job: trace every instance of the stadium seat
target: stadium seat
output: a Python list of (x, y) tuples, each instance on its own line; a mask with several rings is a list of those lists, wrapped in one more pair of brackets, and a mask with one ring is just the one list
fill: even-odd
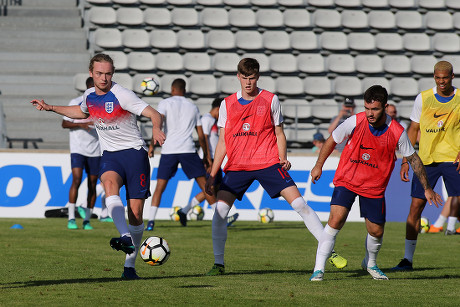
[(218, 91), (217, 86), (217, 82), (213, 75), (212, 75), (195, 74), (190, 77), (189, 81), (190, 85), (190, 92), (194, 94), (201, 95), (215, 95)]
[(373, 10), (368, 13), (368, 22), (371, 28), (373, 28), (379, 30), (389, 30), (396, 29), (396, 21), (395, 16), (391, 11), (383, 10)]
[(245, 50), (259, 50), (263, 49), (263, 41), (262, 36), (259, 32), (255, 31), (247, 30), (241, 30), (236, 33), (235, 38), (236, 47)]
[(205, 6), (219, 6), (224, 5), (224, 4), (223, 0), (196, 0), (197, 4)]
[(284, 31), (267, 31), (262, 34), (263, 42), (263, 47), (266, 49), (273, 50), (277, 51), (290, 49), (290, 39), (289, 34)]
[(160, 8), (162, 7), (154, 8), (150, 8), (150, 7), (144, 10), (144, 21), (147, 25), (158, 26), (169, 26), (172, 22), (171, 14), (169, 10), (166, 8)]
[[(263, 73), (271, 71), (270, 70), (270, 62), (268, 56), (263, 53), (246, 53), (241, 56), (241, 58), (255, 58), (259, 63), (260, 67), (259, 72)], [(235, 68), (236, 70), (236, 65)]]
[(361, 5), (361, 0), (335, 0), (334, 2), (336, 6), (348, 8), (359, 8), (363, 5)]
[(362, 54), (355, 56), (355, 63), (356, 71), (361, 73), (370, 74), (378, 74), (383, 72), (383, 66), (382, 59), (377, 55), (360, 55)]
[[(155, 109), (157, 109), (159, 104), (164, 98), (160, 96), (144, 96), (140, 98), (142, 99), (142, 100), (151, 106)], [(151, 129), (147, 129), (146, 130), (147, 138), (151, 139)], [(151, 126), (149, 127), (151, 128)]]
[(389, 94), (391, 93), (390, 83), (387, 78), (381, 77), (367, 77), (362, 80), (362, 93), (363, 93), (370, 87), (374, 85), (380, 85), (386, 89)]
[(257, 6), (263, 7), (270, 6), (276, 6), (277, 4), (277, 0), (251, 0), (251, 4)]
[(297, 71), (297, 61), (295, 56), (291, 54), (287, 53), (276, 53), (269, 56), (270, 65), (270, 69), (274, 72), (283, 73), (292, 73)]
[(281, 106), (282, 112), (283, 117), (294, 118), (298, 118), (296, 119), (303, 118), (308, 118), (312, 116), (312, 106), (304, 99), (285, 99), (285, 100), (281, 102)]
[(291, 76), (284, 76), (276, 79), (276, 92), (280, 94), (287, 95), (299, 95), (304, 94), (304, 86), (302, 81), (299, 77)]
[(249, 6), (250, 4), (250, 0), (223, 0), (224, 4), (231, 6)]
[(172, 30), (167, 30), (155, 29), (157, 30), (151, 32), (150, 35), (150, 40), (151, 46), (156, 47), (154, 48), (164, 49), (177, 48), (178, 46), (176, 33)]
[(178, 43), (179, 47), (187, 49), (202, 49), (206, 47), (205, 42), (204, 34), (199, 30), (180, 30), (177, 35), (178, 39)]
[(306, 77), (304, 81), (304, 88), (306, 93), (310, 95), (316, 95), (320, 96), (329, 95), (333, 94), (331, 81), (326, 77)]
[(335, 94), (347, 97), (352, 96), (360, 96), (363, 94), (362, 89), (362, 84), (359, 78), (358, 77), (350, 76), (340, 76), (336, 78), (335, 77), (334, 84)]
[(383, 57), (383, 63), (384, 71), (393, 74), (407, 74), (411, 72), (411, 70), (410, 59), (404, 55), (387, 55)]
[(448, 53), (456, 53), (460, 51), (460, 41), (457, 33), (436, 33), (432, 38), (433, 42), (432, 44), (435, 50), (438, 51)]
[(322, 118), (326, 119), (333, 118), (338, 115), (339, 107), (339, 105), (335, 100), (331, 99), (313, 99), (311, 102), (312, 107), (312, 111), (311, 115), (318, 118)]
[(201, 15), (202, 22), (204, 26), (208, 26), (212, 28), (218, 28), (225, 27), (229, 26), (229, 16), (227, 11), (223, 8), (206, 7), (202, 10)]
[(256, 13), (256, 22), (259, 27), (268, 28), (279, 28), (283, 26), (284, 25), (283, 20), (283, 13), (278, 9), (259, 9)]
[(438, 31), (449, 30), (453, 29), (453, 20), (452, 16), (449, 12), (445, 11), (430, 11), (426, 13), (425, 18), (426, 22), (426, 26), (428, 29), (432, 29)]
[(211, 66), (211, 60), (210, 56), (206, 53), (189, 52), (185, 54), (184, 54), (183, 58), (184, 68), (189, 71), (197, 71), (199, 72), (210, 71), (212, 67)]
[(355, 72), (355, 64), (354, 59), (351, 55), (347, 54), (332, 54), (328, 56), (326, 61), (327, 63), (328, 70), (331, 72), (345, 74), (351, 73)]
[(390, 7), (398, 9), (416, 9), (417, 7), (417, 5), (416, 0), (389, 0), (389, 3)]
[(391, 52), (398, 51), (398, 52), (402, 50), (403, 48), (403, 42), (402, 38), (399, 34), (395, 33), (379, 33), (375, 36), (376, 42), (376, 47), (380, 50)]
[(455, 10), (459, 10), (460, 8), (460, 2), (457, 0), (445, 0), (445, 2), (446, 8)]
[(236, 76), (237, 75), (229, 75), (227, 76), (222, 76), (219, 80), (219, 88), (221, 93), (230, 94), (237, 92), (241, 87), (239, 81)]
[(254, 12), (250, 9), (242, 8), (235, 8), (229, 11), (229, 23), (230, 25), (235, 27), (242, 28), (255, 27), (256, 25), (256, 16)]
[(420, 52), (429, 51), (431, 50), (431, 46), (430, 37), (425, 33), (407, 33), (403, 35), (403, 43), (404, 49), (409, 50), (407, 51)]
[(364, 11), (358, 10), (344, 10), (341, 14), (341, 25), (346, 28), (353, 29), (364, 29), (369, 27), (367, 15)]
[(90, 4), (98, 5), (107, 4), (111, 4), (112, 2), (112, 0), (85, 0)]
[(298, 6), (299, 7), (304, 7), (305, 5), (305, 1), (307, 0), (278, 0), (278, 4), (282, 6), (290, 7), (294, 7)]
[(401, 117), (409, 119), (413, 108), (414, 103), (414, 99), (410, 100), (401, 100), (399, 103), (395, 104), (397, 108), (398, 114)]
[(275, 81), (273, 78), (266, 76), (260, 76), (258, 82), (258, 87), (269, 91), (273, 93), (275, 93), (276, 89)]
[(135, 5), (139, 4), (139, 0), (113, 0), (111, 1), (115, 4), (126, 5)]
[(413, 10), (400, 10), (395, 13), (396, 23), (397, 28), (400, 29), (409, 31), (416, 30), (420, 30), (424, 27), (423, 18), (421, 14), (417, 11)]
[(291, 48), (298, 50), (304, 51), (307, 50), (318, 50), (319, 48), (319, 44), (318, 39), (316, 35), (313, 31), (295, 31), (290, 34), (290, 44)]
[(376, 49), (376, 43), (374, 35), (368, 32), (354, 32), (349, 34), (348, 34), (347, 38), (348, 46), (351, 50), (364, 51), (371, 51)]
[(122, 7), (117, 10), (116, 14), (117, 18), (117, 22), (121, 25), (130, 26), (139, 26), (143, 24), (144, 22), (144, 17), (143, 12), (140, 8), (130, 7)]
[(410, 59), (411, 65), (411, 70), (415, 73), (421, 74), (432, 75), (434, 66), (438, 61), (433, 55), (415, 55)]
[(92, 23), (99, 26), (104, 26), (115, 25), (117, 21), (117, 15), (115, 10), (111, 7), (101, 7), (93, 6), (88, 10), (89, 20)]
[(327, 32), (327, 31), (320, 34), (320, 44), (323, 49), (334, 51), (343, 51), (348, 49), (347, 37), (345, 33), (341, 32)]
[(150, 37), (148, 32), (142, 29), (127, 29), (122, 32), (122, 37), (123, 45), (128, 48), (134, 48), (132, 49), (141, 48), (148, 48), (150, 45)]
[(453, 25), (455, 30), (460, 30), (460, 12), (457, 12), (453, 14)]
[(415, 97), (419, 92), (418, 85), (417, 81), (413, 78), (407, 77), (396, 77), (392, 79), (391, 78), (390, 85), (391, 91), (393, 95), (404, 97)]
[(198, 12), (193, 8), (187, 8), (175, 7), (171, 12), (172, 23), (175, 25), (182, 27), (190, 27), (197, 26), (199, 21), (198, 14)]
[(286, 9), (283, 14), (284, 24), (286, 27), (299, 28), (307, 28), (312, 26), (312, 22), (310, 17), (310, 13), (307, 10), (303, 9)]
[(184, 6), (193, 5), (195, 1), (196, 0), (167, 0), (167, 3), (176, 6)]
[(362, 5), (369, 8), (374, 9), (379, 8), (377, 9), (389, 8), (389, 5), (388, 0), (362, 0)]
[[(158, 75), (151, 73), (137, 73), (139, 74), (135, 74), (132, 78), (133, 84), (133, 91), (139, 94), (142, 94), (142, 90), (141, 85), (142, 81), (146, 78), (153, 78), (159, 82), (160, 84), (160, 92), (164, 91), (162, 83), (160, 78)], [(150, 99), (147, 99), (147, 97), (142, 97), (143, 101), (149, 102)], [(148, 98), (152, 98), (153, 97), (148, 97)], [(168, 86), (170, 87), (170, 83)]]
[(431, 9), (445, 9), (445, 0), (419, 0), (418, 3), (419, 7), (422, 8), (430, 10)]
[(150, 52), (132, 52), (127, 55), (128, 64), (128, 68), (132, 70), (139, 71), (150, 71), (155, 69), (156, 68), (154, 55)]
[(160, 52), (155, 56), (155, 60), (157, 69), (167, 71), (179, 71), (184, 69), (183, 59), (181, 55), (179, 53), (173, 52)]
[(114, 28), (99, 28), (94, 31), (94, 41), (96, 45), (100, 47), (105, 49), (118, 48), (122, 47), (122, 35), (120, 31), (118, 29)]
[(436, 86), (434, 79), (435, 78), (429, 77), (431, 78), (425, 77), (427, 78), (420, 78), (418, 81), (418, 86), (419, 92), (432, 88)]
[(339, 28), (341, 25), (341, 16), (339, 12), (333, 9), (317, 9), (313, 14), (314, 23), (317, 27), (326, 29), (332, 29)]
[(166, 0), (139, 0), (141, 4), (154, 5), (158, 5), (167, 3), (166, 2)]
[(213, 60), (213, 66), (215, 70), (227, 73), (236, 73), (237, 71), (237, 63), (239, 62), (240, 58), (236, 53), (229, 53), (219, 52), (214, 55)]
[(128, 61), (127, 56), (124, 52), (120, 51), (112, 51), (108, 50), (103, 52), (108, 55), (113, 59), (114, 65), (117, 71), (122, 70), (126, 70), (128, 67)]
[(307, 4), (316, 7), (333, 7), (334, 5), (334, 1), (332, 0), (306, 0)]
[(118, 84), (130, 90), (133, 90), (133, 81), (131, 76), (127, 73), (115, 73), (113, 76), (113, 81)]
[(230, 50), (235, 48), (236, 46), (236, 40), (234, 34), (229, 30), (211, 30), (206, 34), (207, 36), (207, 43), (209, 48), (220, 50)]
[[(450, 62), (452, 65), (454, 74), (459, 75), (460, 75), (460, 57), (459, 55), (447, 54), (449, 55), (445, 55), (439, 60), (444, 60)], [(457, 77), (453, 79), (456, 80), (460, 80), (460, 78)], [(433, 73), (433, 66), (431, 72)]]
[(73, 77), (73, 82), (75, 89), (81, 92), (82, 92), (86, 91), (87, 87), (86, 86), (86, 81), (89, 76), (87, 72), (85, 73), (79, 73), (75, 74), (74, 79)]
[(171, 85), (174, 80), (179, 78), (184, 80), (186, 83), (186, 92), (189, 92), (190, 85), (186, 76), (182, 74), (166, 74), (160, 77), (160, 88), (162, 92), (169, 94), (171, 93)]
[(325, 63), (324, 59), (322, 55), (318, 53), (303, 53), (297, 56), (297, 64), (298, 70), (302, 72), (314, 74), (315, 73), (322, 73), (326, 71), (325, 68)]

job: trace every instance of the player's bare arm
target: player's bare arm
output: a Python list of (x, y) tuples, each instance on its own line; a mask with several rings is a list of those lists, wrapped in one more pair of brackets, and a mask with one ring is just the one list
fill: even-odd
[(436, 207), (443, 204), (442, 199), (440, 195), (433, 191), (428, 181), (428, 180), (425, 168), (420, 158), (416, 152), (410, 156), (406, 157), (407, 160), (410, 164), (414, 172), (418, 178), (421, 184), (425, 191), (425, 196), (430, 205), (435, 204)]
[(75, 119), (86, 119), (89, 115), (89, 114), (84, 113), (78, 105), (72, 106), (58, 106), (46, 104), (43, 99), (42, 100), (35, 99), (30, 102), (36, 107), (37, 110), (42, 111), (51, 111), (61, 115), (67, 116), (67, 117)]
[[(413, 147), (414, 146), (416, 142), (418, 133), (420, 129), (420, 124), (416, 122), (411, 121), (411, 125), (407, 131), (407, 135)], [(400, 172), (401, 181), (408, 182), (410, 181), (409, 174), (409, 168), (408, 161), (405, 156), (404, 158), (403, 156)]]
[(63, 120), (62, 123), (62, 128), (74, 130), (75, 129), (83, 129), (90, 132), (92, 123), (91, 122), (81, 123), (76, 123), (65, 120)]
[(453, 162), (454, 164), (457, 163), (457, 167), (456, 170), (460, 172), (460, 152), (459, 152), (454, 162)]
[(337, 143), (336, 143), (331, 135), (326, 141), (321, 149), (317, 160), (311, 172), (312, 182), (313, 183), (315, 184), (317, 180), (319, 180), (321, 176), (322, 172), (322, 168), (326, 160), (334, 150)]
[(205, 136), (203, 132), (202, 126), (196, 126), (196, 130), (198, 135), (198, 140), (201, 148), (203, 152), (203, 161), (206, 169), (212, 164), (211, 157), (209, 154), (209, 150), (207, 142)]
[(141, 115), (142, 115), (151, 119), (152, 125), (152, 139), (150, 143), (148, 153), (149, 157), (153, 157), (154, 151), (154, 145), (158, 144), (158, 145), (162, 146), (164, 142), (166, 137), (163, 131), (161, 130), (163, 121), (163, 117), (160, 113), (150, 106), (148, 106), (142, 111)]
[(280, 162), (280, 163), (284, 170), (288, 170), (291, 168), (291, 164), (287, 159), (287, 145), (286, 138), (283, 127), (283, 126), (282, 122), (280, 125), (275, 126), (275, 133), (277, 140), (277, 145), (279, 154)]
[(225, 129), (223, 128), (219, 128), (219, 139), (217, 144), (213, 162), (212, 165), (210, 174), (206, 182), (205, 189), (206, 193), (210, 195), (214, 195), (214, 190), (213, 192), (214, 186), (215, 177), (221, 167), (221, 166), (226, 154), (225, 135)]

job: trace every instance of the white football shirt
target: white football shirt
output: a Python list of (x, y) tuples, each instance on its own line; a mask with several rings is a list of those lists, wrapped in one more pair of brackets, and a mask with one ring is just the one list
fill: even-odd
[[(209, 148), (210, 146), (211, 159), (215, 158), (214, 157), (215, 149), (216, 149), (219, 137), (219, 133), (217, 125), (217, 120), (209, 113), (205, 113), (201, 118), (201, 120), (203, 132), (208, 138)], [(202, 157), (202, 151), (201, 147), (199, 151), (200, 157)]]

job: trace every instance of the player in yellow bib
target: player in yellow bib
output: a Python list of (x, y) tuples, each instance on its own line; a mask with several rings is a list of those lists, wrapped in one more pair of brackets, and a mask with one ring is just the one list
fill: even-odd
[[(448, 196), (460, 198), (460, 168), (459, 164), (460, 156), (460, 93), (452, 85), (452, 80), (454, 76), (452, 65), (446, 61), (440, 61), (434, 67), (434, 79), (437, 87), (421, 92), (416, 98), (411, 115), (411, 124), (408, 130), (409, 138), (414, 145), (420, 130), (419, 155), (426, 169), (430, 185), (434, 187), (438, 179), (442, 176), (445, 184)], [(412, 182), (411, 194), (412, 200), (406, 223), (406, 229), (405, 252), (404, 257), (401, 261), (393, 270), (412, 270), (413, 257), (419, 232), (421, 215), (426, 203), (422, 188), (418, 179), (414, 176)], [(455, 234), (456, 213), (458, 209), (455, 204), (451, 209), (446, 234)], [(404, 157), (400, 172), (402, 181), (409, 181), (408, 174), (409, 165)]]

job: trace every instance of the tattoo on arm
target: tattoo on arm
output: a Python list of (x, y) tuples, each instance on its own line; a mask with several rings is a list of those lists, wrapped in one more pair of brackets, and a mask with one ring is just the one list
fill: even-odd
[(428, 180), (425, 168), (420, 158), (417, 154), (418, 153), (415, 153), (410, 156), (406, 157), (408, 162), (409, 162), (414, 172), (425, 190), (431, 188), (429, 183)]

